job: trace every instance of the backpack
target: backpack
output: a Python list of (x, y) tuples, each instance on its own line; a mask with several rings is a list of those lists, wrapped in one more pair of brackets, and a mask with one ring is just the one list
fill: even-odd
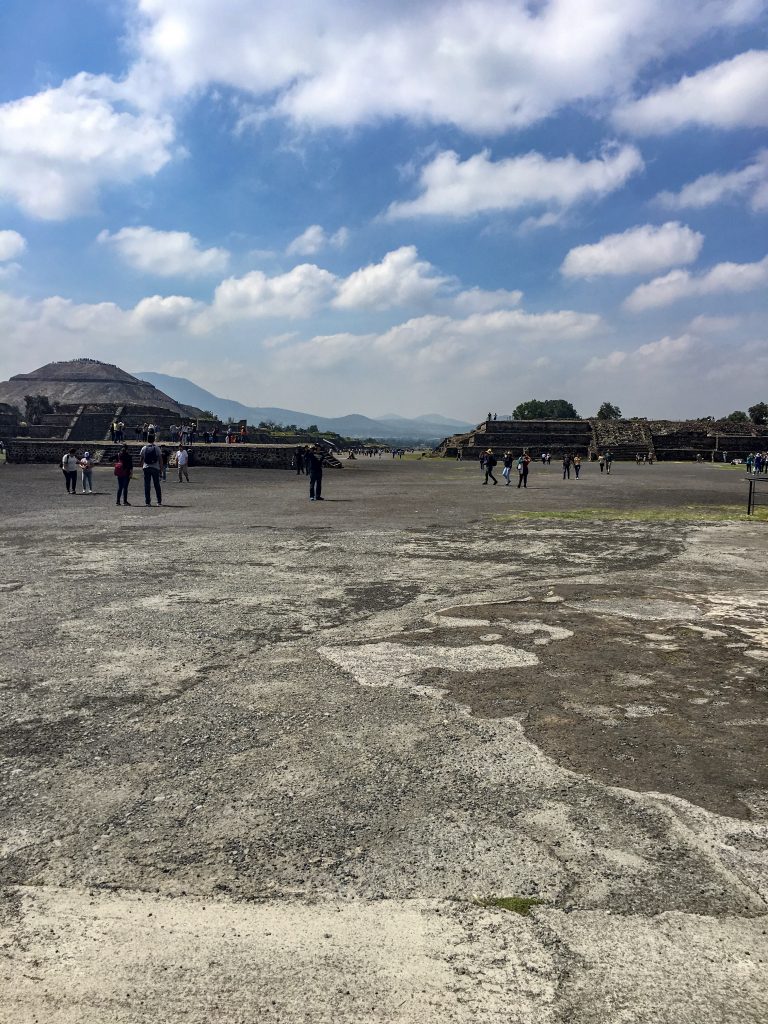
[(486, 459), (486, 464), (492, 468), (497, 465), (497, 458), (493, 455), (489, 455)]
[(147, 465), (154, 465), (158, 463), (158, 450), (155, 444), (146, 446), (144, 453), (144, 463)]

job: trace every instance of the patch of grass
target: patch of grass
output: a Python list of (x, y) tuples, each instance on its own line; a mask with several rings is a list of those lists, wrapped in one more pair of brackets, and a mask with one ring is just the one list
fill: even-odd
[(478, 906), (484, 908), (492, 908), (501, 909), (519, 914), (523, 916), (527, 916), (533, 907), (539, 905), (543, 904), (543, 900), (532, 897), (511, 897), (487, 896), (474, 899), (473, 903)]
[(549, 510), (533, 511), (517, 510), (495, 514), (492, 518), (498, 522), (508, 522), (535, 519), (591, 521), (607, 520), (612, 521), (657, 522), (768, 522), (768, 507), (757, 508), (752, 516), (746, 516), (745, 503), (738, 505), (688, 505), (679, 507), (626, 509), (598, 508), (565, 510)]

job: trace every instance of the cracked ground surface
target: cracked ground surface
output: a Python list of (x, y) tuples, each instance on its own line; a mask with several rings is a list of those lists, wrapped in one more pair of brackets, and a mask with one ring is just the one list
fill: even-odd
[[(705, 466), (618, 466), (609, 479), (587, 466), (580, 481), (562, 482), (555, 470), (532, 472), (529, 490), (483, 487), (473, 464), (358, 461), (326, 477), (324, 505), (309, 504), (304, 479), (282, 471), (198, 470), (189, 486), (169, 482), (163, 509), (114, 508), (108, 470), (99, 471), (94, 497), (68, 497), (53, 468), (0, 466), (2, 647), (0, 736), (0, 1022), (409, 1022), (762, 1022), (767, 1019), (768, 907), (768, 601), (764, 523), (637, 520), (636, 511), (740, 504), (742, 475)], [(627, 510), (623, 520), (537, 518), (500, 523), (494, 513), (580, 509)], [(475, 902), (490, 895), (537, 900), (528, 917)]]

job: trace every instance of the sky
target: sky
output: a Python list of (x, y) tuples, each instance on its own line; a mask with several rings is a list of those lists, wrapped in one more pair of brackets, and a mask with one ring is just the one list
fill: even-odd
[(586, 416), (609, 400), (629, 416), (720, 416), (768, 399), (768, 0), (487, 0), (375, 4), (353, 0), (295, 0), (290, 4), (228, 0), (5, 0), (0, 10), (0, 379), (57, 360), (91, 356), (128, 369), (184, 376), (223, 397), (329, 415), (441, 414), (474, 421), (532, 398), (567, 398)]

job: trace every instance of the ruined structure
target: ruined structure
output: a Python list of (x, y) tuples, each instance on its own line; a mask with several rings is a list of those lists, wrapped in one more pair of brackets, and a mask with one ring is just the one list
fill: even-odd
[(603, 420), (592, 418), (580, 420), (518, 420), (504, 419), (483, 421), (471, 432), (445, 438), (435, 451), (440, 455), (454, 458), (460, 450), (464, 458), (477, 458), (487, 447), (499, 452), (508, 450), (518, 454), (525, 449), (535, 457), (545, 450), (557, 459), (567, 452), (589, 458), (610, 450), (615, 459), (634, 459), (637, 454), (649, 454), (660, 460), (693, 461), (699, 456), (708, 460), (727, 454), (729, 459), (743, 457), (752, 451), (768, 449), (768, 427), (746, 423), (737, 423), (726, 420), (715, 421), (629, 420)]

